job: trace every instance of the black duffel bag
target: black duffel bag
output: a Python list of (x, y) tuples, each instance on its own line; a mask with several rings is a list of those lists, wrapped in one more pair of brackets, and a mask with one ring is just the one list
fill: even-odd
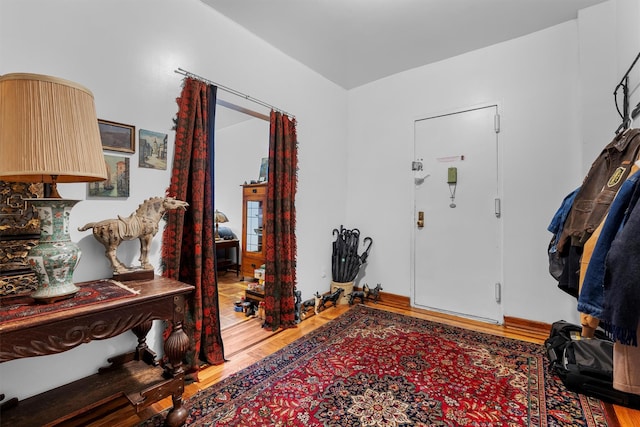
[(549, 337), (544, 342), (550, 364), (551, 370), (557, 374), (569, 390), (582, 394), (594, 397), (607, 402), (627, 407), (640, 408), (640, 396), (613, 389), (613, 343), (602, 330), (596, 330), (595, 337), (590, 339), (581, 337), (581, 326), (564, 321), (558, 321), (553, 323)]

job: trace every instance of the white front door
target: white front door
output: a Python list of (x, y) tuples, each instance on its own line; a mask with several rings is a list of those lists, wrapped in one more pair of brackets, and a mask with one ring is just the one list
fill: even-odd
[[(415, 120), (415, 158), (422, 162), (422, 171), (415, 171), (415, 198), (413, 304), (417, 307), (441, 311), (502, 324), (502, 314), (500, 305), (502, 269), (499, 185), (497, 105)], [(423, 227), (418, 226), (419, 212), (423, 212)]]

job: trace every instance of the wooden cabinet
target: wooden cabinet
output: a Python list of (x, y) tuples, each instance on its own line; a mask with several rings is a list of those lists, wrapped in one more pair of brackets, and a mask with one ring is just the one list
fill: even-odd
[(261, 267), (265, 262), (265, 254), (263, 218), (263, 212), (266, 207), (266, 183), (254, 184), (243, 185), (243, 209), (242, 254), (241, 269), (243, 277), (248, 278), (254, 278), (254, 270)]

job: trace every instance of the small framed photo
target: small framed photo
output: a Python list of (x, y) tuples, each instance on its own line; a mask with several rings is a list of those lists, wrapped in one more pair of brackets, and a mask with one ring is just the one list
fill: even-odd
[(135, 153), (135, 126), (98, 119), (98, 122), (102, 145), (103, 149), (113, 151), (128, 153)]
[(167, 168), (167, 151), (168, 135), (164, 133), (153, 132), (148, 130), (140, 129), (139, 132), (139, 167), (166, 170)]
[(107, 171), (107, 179), (103, 181), (92, 182), (87, 184), (89, 197), (116, 198), (129, 197), (130, 189), (130, 160), (128, 157), (120, 156), (104, 155)]
[(268, 163), (269, 159), (267, 158), (263, 158), (261, 159), (261, 163), (258, 182), (266, 182), (268, 179)]

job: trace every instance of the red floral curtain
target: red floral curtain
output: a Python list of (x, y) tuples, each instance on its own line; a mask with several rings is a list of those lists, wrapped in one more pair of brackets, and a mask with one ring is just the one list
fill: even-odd
[(168, 195), (190, 203), (186, 212), (171, 211), (168, 215), (162, 242), (163, 275), (193, 285), (195, 289), (187, 303), (184, 329), (191, 341), (185, 362), (185, 373), (193, 375), (196, 380), (200, 360), (213, 364), (224, 363), (224, 354), (220, 329), (217, 279), (214, 266), (215, 260), (214, 240), (212, 163), (213, 151), (213, 127), (216, 99), (216, 87), (191, 78), (186, 78), (181, 95), (177, 100), (179, 107), (176, 122), (175, 152), (170, 186), (167, 191)]
[(295, 232), (296, 219), (295, 210), (295, 197), (297, 186), (297, 165), (298, 167), (296, 126), (295, 119), (271, 110), (270, 122), (269, 161), (266, 208), (265, 213), (266, 248), (265, 295), (265, 320), (264, 327), (274, 329), (295, 327), (295, 300), (294, 293), (296, 282), (296, 258), (297, 248)]

